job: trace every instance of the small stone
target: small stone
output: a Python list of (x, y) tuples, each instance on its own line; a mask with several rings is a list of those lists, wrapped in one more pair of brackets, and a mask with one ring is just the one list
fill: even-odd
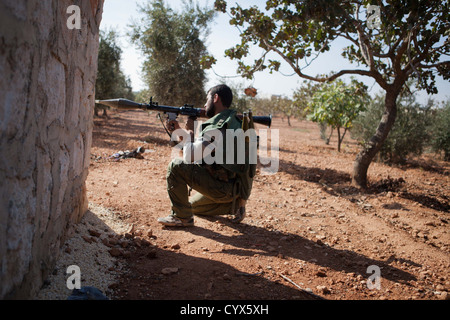
[(88, 231), (90, 235), (96, 237), (100, 237), (101, 233), (95, 230), (91, 229), (88, 230)]
[(110, 238), (108, 241), (111, 246), (117, 245), (118, 243), (118, 239), (114, 238)]
[(225, 273), (222, 278), (225, 280), (230, 281), (231, 280), (231, 276), (229, 274)]
[(102, 241), (102, 243), (106, 246), (111, 248), (112, 246), (107, 238), (103, 238)]
[(329, 288), (325, 286), (321, 285), (320, 285), (315, 288), (318, 290), (323, 294), (330, 294), (331, 292)]
[(135, 231), (135, 226), (133, 223), (128, 229), (126, 232), (127, 235), (127, 233), (129, 234), (133, 234)]
[(444, 291), (440, 293), (439, 298), (441, 300), (450, 300), (450, 294), (449, 296), (448, 292)]
[(161, 273), (165, 275), (168, 275), (177, 273), (179, 270), (179, 268), (175, 267), (168, 267), (163, 269), (162, 269)]
[(180, 249), (180, 246), (177, 242), (176, 244), (174, 244), (170, 247), (174, 250), (176, 250)]
[(93, 238), (86, 236), (83, 235), (82, 237), (84, 240), (85, 241), (88, 243), (92, 243), (94, 241)]
[(110, 255), (114, 257), (117, 257), (122, 255), (122, 251), (118, 248), (113, 248), (109, 250)]
[(326, 277), (327, 275), (325, 271), (321, 270), (320, 270), (316, 272), (316, 276), (321, 277)]

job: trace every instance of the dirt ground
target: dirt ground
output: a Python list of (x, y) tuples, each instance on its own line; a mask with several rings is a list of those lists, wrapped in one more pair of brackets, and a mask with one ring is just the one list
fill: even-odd
[[(205, 299), (286, 300), (298, 299), (363, 300), (444, 300), (449, 299), (450, 283), (450, 203), (449, 164), (430, 155), (409, 161), (406, 165), (394, 167), (374, 162), (369, 169), (370, 190), (363, 192), (351, 187), (351, 172), (358, 145), (347, 137), (339, 154), (335, 138), (328, 146), (320, 139), (317, 124), (293, 120), (292, 126), (275, 117), (271, 128), (280, 131), (279, 171), (273, 175), (256, 175), (251, 197), (247, 204), (247, 217), (241, 224), (233, 224), (224, 216), (209, 218), (195, 217), (195, 227), (179, 229), (162, 227), (155, 219), (170, 214), (170, 204), (166, 189), (165, 177), (172, 150), (165, 132), (155, 114), (139, 111), (109, 112), (109, 118), (95, 118), (90, 170), (87, 182), (88, 197), (91, 204), (108, 208), (120, 219), (133, 227), (125, 233), (116, 236), (127, 241), (107, 243), (110, 253), (125, 263), (126, 269), (115, 284), (110, 286), (115, 299), (133, 300), (152, 299), (201, 300)], [(133, 150), (139, 147), (146, 148), (141, 158), (118, 159), (111, 156), (119, 151)]]

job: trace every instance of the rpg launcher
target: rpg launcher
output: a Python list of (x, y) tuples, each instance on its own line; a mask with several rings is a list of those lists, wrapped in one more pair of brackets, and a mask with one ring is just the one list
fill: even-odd
[[(130, 110), (139, 109), (153, 111), (151, 110), (162, 112), (167, 115), (167, 120), (176, 120), (178, 115), (182, 115), (190, 117), (194, 119), (194, 120), (198, 117), (202, 118), (206, 118), (205, 109), (201, 108), (194, 108), (194, 106), (185, 104), (184, 106), (180, 107), (168, 106), (160, 105), (156, 102), (153, 102), (151, 98), (149, 104), (139, 103), (126, 99), (118, 98), (120, 99), (100, 100), (95, 100), (96, 103), (105, 105), (115, 109)], [(272, 116), (270, 115), (268, 116), (252, 116), (253, 122), (264, 125), (269, 127), (271, 126)], [(243, 119), (243, 115), (237, 115), (238, 118)]]

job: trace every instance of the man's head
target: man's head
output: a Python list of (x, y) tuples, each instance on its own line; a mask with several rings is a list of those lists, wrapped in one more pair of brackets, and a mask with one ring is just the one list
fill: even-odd
[(232, 90), (226, 85), (223, 84), (212, 87), (208, 92), (207, 97), (207, 101), (205, 105), (206, 115), (211, 118), (216, 114), (219, 113), (224, 109), (230, 107), (233, 99)]

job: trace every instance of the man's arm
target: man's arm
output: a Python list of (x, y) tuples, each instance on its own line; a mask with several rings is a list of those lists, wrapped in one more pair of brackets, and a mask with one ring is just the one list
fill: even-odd
[[(211, 155), (212, 151), (214, 151), (219, 142), (223, 137), (225, 133), (225, 129), (219, 130), (215, 130), (210, 134), (206, 134), (205, 137), (201, 137), (194, 140), (194, 120), (191, 118), (189, 118), (185, 125), (185, 129), (181, 129), (177, 121), (170, 121), (168, 125), (171, 135), (174, 131), (179, 141), (183, 144), (183, 160), (187, 163), (191, 163), (201, 161), (206, 157)], [(190, 137), (190, 140), (186, 141), (183, 141), (183, 137)], [(176, 130), (183, 130), (181, 134), (177, 134)]]

